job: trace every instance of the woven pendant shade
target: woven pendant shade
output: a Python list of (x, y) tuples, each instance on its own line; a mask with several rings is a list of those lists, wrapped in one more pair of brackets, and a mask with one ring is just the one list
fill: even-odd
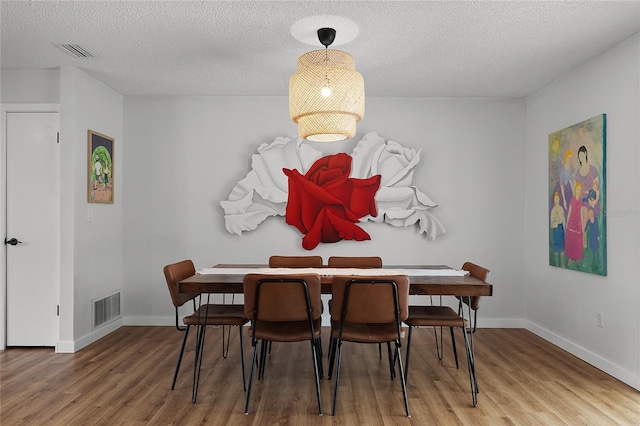
[[(298, 124), (299, 137), (313, 141), (326, 142), (339, 141), (354, 137), (356, 132), (356, 124), (364, 115), (364, 105), (365, 101), (363, 76), (355, 70), (353, 58), (346, 52), (330, 49), (307, 52), (298, 59), (298, 71), (290, 78), (289, 93), (289, 106), (291, 119)], [(331, 94), (325, 97), (322, 90), (327, 88), (331, 88)]]

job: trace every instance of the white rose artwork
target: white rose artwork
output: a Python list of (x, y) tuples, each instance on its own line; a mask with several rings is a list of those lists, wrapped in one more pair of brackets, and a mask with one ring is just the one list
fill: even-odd
[[(373, 210), (377, 210), (377, 215), (367, 214), (359, 218), (360, 222), (369, 221), (384, 222), (397, 227), (405, 227), (418, 224), (421, 233), (431, 240), (446, 232), (444, 226), (428, 209), (438, 206), (425, 194), (412, 184), (414, 169), (420, 160), (420, 151), (404, 147), (393, 141), (386, 141), (375, 132), (367, 134), (358, 142), (350, 156), (351, 163), (345, 165), (350, 172), (347, 180), (354, 182), (371, 182), (379, 174), (379, 189), (375, 193)], [(221, 205), (225, 212), (225, 225), (228, 232), (240, 235), (244, 231), (251, 231), (270, 216), (286, 216), (291, 181), (282, 169), (296, 170), (303, 176), (313, 167), (317, 160), (323, 158), (323, 154), (300, 139), (295, 140), (283, 137), (279, 137), (269, 144), (263, 144), (258, 147), (257, 153), (252, 156), (252, 170), (235, 185), (228, 197)], [(316, 246), (312, 244), (304, 247), (308, 249)]]

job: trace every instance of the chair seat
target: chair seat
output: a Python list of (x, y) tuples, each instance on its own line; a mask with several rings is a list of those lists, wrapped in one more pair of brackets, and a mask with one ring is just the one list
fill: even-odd
[[(379, 324), (357, 323), (344, 323), (342, 333), (342, 340), (361, 343), (379, 343), (388, 342), (396, 340), (398, 336), (398, 332), (396, 324), (392, 323)], [(340, 321), (332, 321), (332, 338), (339, 338)], [(401, 339), (405, 336), (402, 330)]]
[(219, 325), (224, 326), (228, 325), (233, 326), (241, 326), (250, 321), (244, 315), (244, 305), (220, 304), (205, 304), (198, 308), (198, 310), (189, 316), (184, 317), (183, 321), (185, 325)]
[[(454, 310), (450, 307), (444, 306), (409, 306), (409, 313), (408, 318), (403, 322), (410, 327), (423, 326), (461, 327), (463, 327), (463, 318)], [(468, 327), (469, 323), (465, 318), (464, 321), (464, 326)]]
[[(309, 325), (309, 321), (284, 322), (260, 321), (256, 330), (256, 338), (267, 341), (278, 342), (294, 342), (307, 340), (311, 340)], [(321, 338), (321, 318), (314, 320), (314, 339)], [(249, 327), (248, 333), (251, 335), (253, 331), (253, 327)]]

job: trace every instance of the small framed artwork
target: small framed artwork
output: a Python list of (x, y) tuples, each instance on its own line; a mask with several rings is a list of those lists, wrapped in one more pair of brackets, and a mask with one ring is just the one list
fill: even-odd
[(114, 202), (113, 193), (113, 184), (114, 180), (113, 169), (114, 139), (110, 137), (92, 130), (88, 130), (88, 197), (87, 201), (90, 203), (102, 203), (111, 204)]
[(549, 134), (549, 184), (548, 188), (549, 246), (549, 265), (597, 275), (607, 275), (606, 188), (606, 115), (602, 114)]

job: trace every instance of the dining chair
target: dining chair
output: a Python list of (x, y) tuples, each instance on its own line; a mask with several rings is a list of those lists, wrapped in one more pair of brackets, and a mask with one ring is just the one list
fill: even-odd
[[(480, 296), (455, 296), (458, 300), (458, 308), (457, 313), (453, 308), (446, 306), (429, 305), (425, 306), (409, 306), (409, 316), (404, 322), (409, 328), (405, 361), (405, 375), (409, 367), (412, 332), (414, 327), (434, 327), (437, 356), (442, 360), (444, 348), (440, 352), (439, 345), (443, 346), (442, 335), (442, 327), (449, 327), (450, 331), (453, 352), (457, 368), (459, 368), (455, 338), (454, 329), (459, 327), (462, 331), (467, 358), (473, 405), (477, 407), (477, 394), (479, 390), (475, 368), (473, 337), (477, 324), (477, 311), (479, 307)], [(489, 274), (489, 270), (471, 262), (465, 262), (462, 267), (463, 270), (468, 271), (471, 276), (485, 282)], [(440, 344), (438, 342), (436, 327), (440, 327)], [(468, 314), (465, 318), (464, 311), (466, 306)]]
[(274, 255), (269, 257), (269, 267), (292, 268), (322, 267), (323, 261), (322, 256), (290, 256)]
[[(269, 268), (306, 268), (321, 267), (323, 263), (323, 260), (321, 256), (301, 256), (279, 255), (272, 255), (269, 259)], [(263, 345), (270, 355), (271, 354), (272, 342), (263, 341)]]
[[(382, 268), (382, 258), (377, 256), (331, 256), (328, 260), (328, 267), (339, 268)], [(328, 357), (330, 357), (332, 347), (335, 342), (333, 338), (330, 338), (329, 345), (329, 350)], [(382, 358), (382, 354), (381, 343), (378, 345), (379, 357)], [(329, 312), (331, 313), (332, 300), (328, 301)], [(390, 343), (388, 343), (388, 352), (390, 352)]]
[(264, 342), (299, 342), (309, 340), (315, 377), (316, 390), (319, 414), (323, 415), (319, 380), (322, 374), (322, 363), (319, 349), (321, 334), (321, 282), (318, 274), (288, 274), (284, 275), (264, 274), (246, 274), (243, 281), (245, 316), (251, 320), (250, 334), (253, 353), (245, 406), (245, 416), (249, 411), (249, 406), (255, 369), (257, 364), (258, 340), (263, 342), (258, 378), (262, 378), (264, 373), (265, 353)]
[[(179, 262), (167, 265), (163, 269), (172, 302), (175, 308), (176, 328), (184, 333), (183, 339), (172, 383), (171, 389), (174, 389), (180, 368), (189, 331), (191, 326), (197, 326), (193, 384), (192, 388), (192, 402), (196, 403), (201, 368), (206, 326), (223, 326), (222, 335), (223, 357), (227, 358), (229, 346), (229, 340), (225, 343), (225, 326), (238, 326), (239, 332), (242, 372), (243, 387), (246, 391), (246, 378), (244, 358), (244, 344), (242, 330), (242, 326), (250, 321), (244, 316), (244, 305), (200, 303), (200, 307), (196, 307), (196, 299), (203, 296), (198, 294), (180, 293), (178, 287), (180, 281), (196, 274), (194, 264), (190, 259)], [(178, 320), (179, 316), (179, 307), (192, 300), (194, 313), (183, 317), (184, 328), (179, 326)]]
[(389, 366), (391, 379), (395, 377), (395, 364), (398, 364), (405, 406), (406, 416), (410, 417), (407, 394), (406, 379), (400, 354), (402, 334), (401, 327), (402, 321), (407, 318), (408, 310), (409, 278), (405, 275), (355, 276), (345, 276), (335, 275), (332, 282), (332, 292), (333, 308), (331, 316), (331, 336), (336, 339), (331, 351), (328, 376), (331, 377), (337, 351), (337, 361), (334, 386), (332, 412), (335, 416), (342, 361), (343, 342), (370, 343), (380, 343), (393, 342), (395, 346), (393, 359), (390, 358)]

